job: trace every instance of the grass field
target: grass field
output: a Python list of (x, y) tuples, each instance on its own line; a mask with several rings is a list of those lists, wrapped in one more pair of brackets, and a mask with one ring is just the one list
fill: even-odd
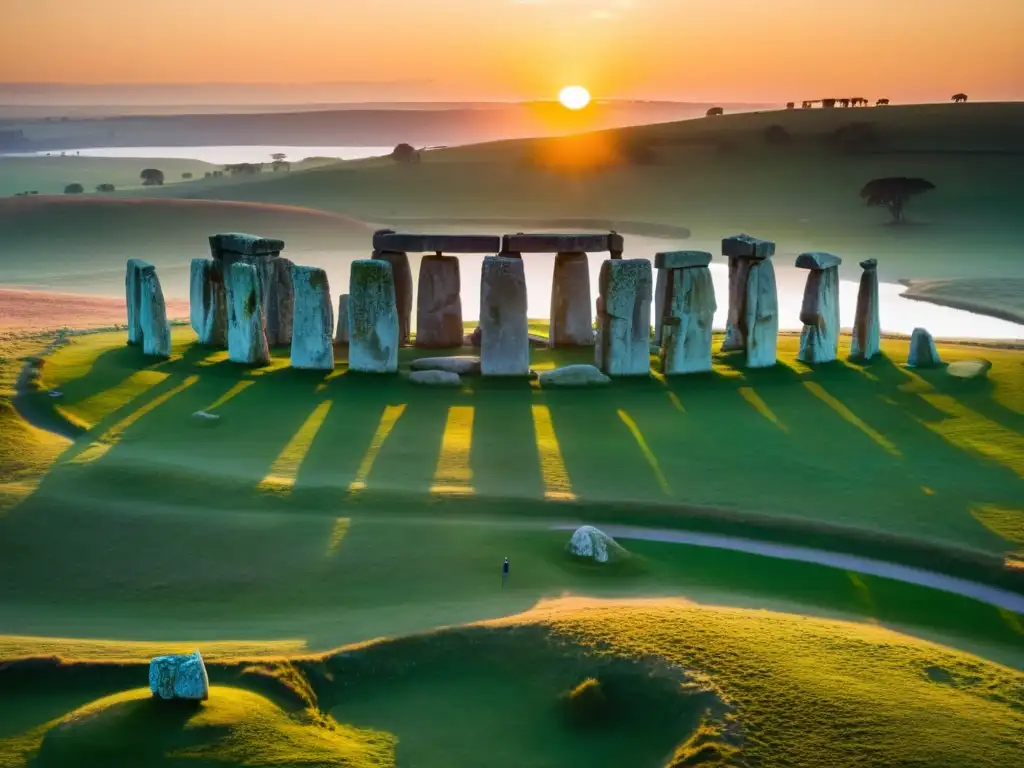
[(196, 160), (126, 158), (103, 158), (68, 156), (61, 157), (58, 151), (53, 156), (23, 157), (0, 156), (0, 198), (28, 191), (35, 191), (39, 195), (60, 195), (69, 184), (78, 183), (82, 185), (86, 193), (92, 193), (99, 184), (112, 184), (119, 190), (142, 187), (141, 171), (146, 168), (158, 168), (164, 172), (166, 185), (182, 182), (182, 174), (189, 173), (200, 180), (207, 171), (220, 170), (218, 166)]

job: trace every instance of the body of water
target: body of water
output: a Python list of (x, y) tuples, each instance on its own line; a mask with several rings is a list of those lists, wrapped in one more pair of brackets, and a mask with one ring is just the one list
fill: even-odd
[(192, 159), (218, 165), (245, 163), (271, 162), (271, 154), (284, 153), (288, 161), (297, 162), (309, 157), (325, 157), (350, 160), (389, 155), (394, 147), (373, 146), (369, 147), (337, 146), (282, 146), (262, 145), (258, 146), (214, 146), (126, 147), (82, 148), (44, 152), (12, 153), (8, 156), (30, 157), (59, 155), (105, 158), (174, 159)]

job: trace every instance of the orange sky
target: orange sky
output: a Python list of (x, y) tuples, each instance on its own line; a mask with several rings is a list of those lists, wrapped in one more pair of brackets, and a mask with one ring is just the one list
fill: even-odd
[[(130, 82), (387, 83), (378, 90), (380, 99), (462, 99), (551, 98), (566, 83), (581, 83), (599, 97), (775, 102), (832, 95), (886, 96), (899, 101), (946, 100), (951, 92), (966, 90), (974, 100), (1024, 98), (1024, 0), (0, 0), (0, 82)], [(351, 89), (362, 100), (377, 91), (364, 87)]]

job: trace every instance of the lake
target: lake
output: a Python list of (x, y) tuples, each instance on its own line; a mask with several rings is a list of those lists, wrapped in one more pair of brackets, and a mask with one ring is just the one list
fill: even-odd
[(262, 145), (258, 146), (202, 146), (81, 148), (46, 152), (10, 153), (9, 156), (28, 157), (65, 154), (104, 158), (177, 159), (193, 159), (217, 165), (244, 163), (271, 162), (271, 154), (283, 153), (289, 161), (296, 162), (309, 157), (328, 157), (349, 160), (383, 156), (391, 153), (394, 147), (372, 146), (361, 147), (345, 146), (284, 146)]

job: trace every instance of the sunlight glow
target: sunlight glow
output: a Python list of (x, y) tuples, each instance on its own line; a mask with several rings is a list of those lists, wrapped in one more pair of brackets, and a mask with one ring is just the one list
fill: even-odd
[(453, 406), (449, 408), (447, 421), (436, 468), (431, 493), (443, 495), (467, 495), (475, 493), (471, 483), (473, 475), (470, 463), (474, 410), (473, 406)]
[(573, 85), (562, 89), (559, 95), (559, 100), (563, 106), (571, 110), (580, 110), (586, 107), (591, 101), (591, 96), (587, 89), (581, 86)]
[(295, 484), (301, 466), (312, 445), (313, 441), (324, 422), (332, 405), (332, 400), (325, 400), (318, 405), (291, 439), (273, 463), (268, 473), (258, 485), (258, 490), (263, 492), (290, 493)]
[(666, 477), (662, 471), (659, 463), (656, 457), (651, 450), (636, 423), (626, 411), (619, 409), (618, 414), (620, 418), (632, 434), (653, 472), (663, 493), (667, 495), (672, 495), (672, 491)]
[(552, 500), (571, 501), (577, 499), (572, 489), (571, 481), (564, 463), (557, 435), (555, 431), (550, 411), (547, 405), (532, 405), (532, 411), (536, 443), (540, 462), (540, 466), (545, 492), (545, 498)]

